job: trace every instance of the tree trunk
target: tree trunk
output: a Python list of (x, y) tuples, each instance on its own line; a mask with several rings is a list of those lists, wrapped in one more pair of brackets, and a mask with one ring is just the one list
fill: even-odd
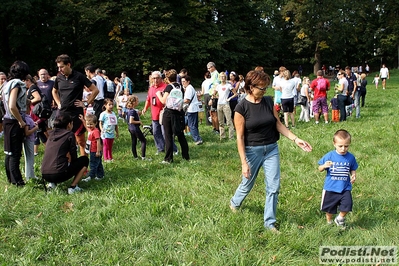
[(314, 74), (317, 75), (317, 71), (321, 69), (321, 58), (320, 53), (316, 50), (315, 54), (314, 55)]

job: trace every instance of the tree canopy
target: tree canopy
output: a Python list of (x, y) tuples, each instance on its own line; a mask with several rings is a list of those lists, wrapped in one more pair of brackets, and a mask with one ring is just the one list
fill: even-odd
[(201, 77), (206, 70), (206, 63), (214, 60), (219, 70), (235, 70), (242, 73), (258, 65), (271, 68), (283, 65), (294, 67), (300, 65), (312, 72), (320, 69), (321, 65), (359, 65), (367, 63), (377, 68), (383, 62), (392, 67), (397, 66), (399, 41), (399, 27), (396, 22), (399, 15), (399, 8), (395, 0), (339, 0), (331, 1), (309, 0), (179, 0), (170, 1), (148, 0), (95, 1), (91, 0), (24, 0), (18, 1), (4, 0), (1, 6), (0, 21), (1, 44), (0, 49), (0, 70), (5, 72), (14, 60), (25, 60), (31, 67), (33, 72), (43, 67), (49, 69), (51, 73), (56, 74), (54, 59), (60, 54), (67, 53), (74, 61), (74, 67), (81, 68), (86, 64), (91, 63), (104, 69), (114, 75), (119, 75), (121, 71), (128, 71), (133, 78), (141, 77), (150, 71), (171, 68), (186, 68), (192, 76)]

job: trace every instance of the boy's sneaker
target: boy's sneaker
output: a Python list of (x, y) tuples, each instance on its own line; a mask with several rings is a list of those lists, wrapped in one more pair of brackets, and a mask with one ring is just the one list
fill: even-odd
[(145, 161), (152, 161), (152, 159), (147, 157), (142, 157), (142, 160)]
[(47, 186), (48, 189), (55, 189), (56, 188), (56, 184), (54, 183), (48, 183)]
[(345, 218), (341, 217), (338, 215), (334, 220), (334, 221), (336, 224), (336, 225), (341, 227), (345, 226)]
[(104, 177), (96, 177), (93, 179), (98, 180), (103, 180)]
[(75, 186), (75, 188), (69, 187), (68, 190), (68, 194), (73, 194), (77, 192), (83, 191), (83, 189), (79, 188), (81, 187)]
[(88, 182), (92, 179), (89, 175), (89, 177), (82, 179), (83, 182)]
[(159, 163), (163, 164), (170, 164), (170, 162), (164, 160)]

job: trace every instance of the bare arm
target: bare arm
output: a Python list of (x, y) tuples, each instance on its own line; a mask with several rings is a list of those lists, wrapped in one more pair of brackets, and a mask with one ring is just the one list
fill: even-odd
[(240, 113), (236, 112), (234, 116), (234, 123), (236, 127), (237, 145), (238, 152), (240, 157), (242, 169), (242, 174), (245, 178), (249, 179), (251, 175), (250, 170), (250, 168), (246, 160), (245, 147), (244, 131), (245, 129), (245, 119)]
[(53, 99), (59, 110), (61, 108), (61, 104), (60, 99), (58, 92), (58, 90), (54, 88), (53, 89), (52, 91)]
[(20, 127), (20, 128), (24, 128), (26, 124), (22, 118), (22, 117), (20, 114), (17, 104), (18, 93), (19, 89), (17, 88), (13, 88), (10, 93), (9, 100), (8, 102), (10, 111), (13, 117), (14, 117), (18, 120)]
[(280, 120), (278, 116), (277, 112), (275, 108), (273, 108), (274, 115), (276, 119), (277, 120), (276, 125), (278, 132), (294, 142), (297, 146), (301, 148), (305, 151), (308, 152), (312, 151), (312, 148), (310, 144), (303, 140), (299, 138), (283, 125)]
[(30, 130), (28, 125), (25, 125), (25, 136), (29, 136), (31, 135), (39, 129), (38, 125), (36, 124), (34, 125), (36, 126), (31, 129)]
[(33, 105), (34, 105), (40, 102), (41, 101), (41, 97), (39, 92), (37, 91), (35, 91), (32, 93), (33, 99), (30, 100)]

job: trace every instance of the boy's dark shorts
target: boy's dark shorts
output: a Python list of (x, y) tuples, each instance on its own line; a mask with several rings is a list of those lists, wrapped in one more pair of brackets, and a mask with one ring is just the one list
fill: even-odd
[(337, 213), (337, 209), (339, 205), (339, 211), (346, 212), (352, 211), (353, 203), (351, 192), (350, 190), (343, 191), (342, 193), (339, 193), (323, 190), (321, 205), (321, 210), (328, 213), (335, 214)]

